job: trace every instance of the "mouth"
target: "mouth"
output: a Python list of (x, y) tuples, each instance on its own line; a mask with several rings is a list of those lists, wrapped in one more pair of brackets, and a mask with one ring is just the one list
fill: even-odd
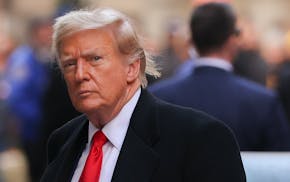
[(83, 90), (79, 91), (77, 95), (80, 97), (85, 97), (89, 96), (92, 92), (88, 90)]

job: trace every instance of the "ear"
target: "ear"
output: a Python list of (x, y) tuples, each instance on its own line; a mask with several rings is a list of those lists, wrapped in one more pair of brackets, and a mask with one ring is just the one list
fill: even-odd
[(129, 83), (133, 82), (137, 79), (138, 79), (140, 71), (140, 67), (141, 61), (142, 60), (138, 59), (134, 61), (128, 65), (127, 78), (127, 82)]

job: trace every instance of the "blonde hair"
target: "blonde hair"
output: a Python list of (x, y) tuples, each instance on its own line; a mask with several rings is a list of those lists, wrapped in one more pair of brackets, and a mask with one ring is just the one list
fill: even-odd
[(120, 12), (110, 8), (99, 8), (92, 10), (79, 10), (70, 12), (56, 19), (56, 21), (53, 27), (54, 29), (52, 45), (52, 51), (59, 61), (59, 46), (61, 42), (64, 37), (76, 32), (84, 30), (101, 28), (112, 25), (112, 30), (116, 38), (120, 52), (124, 54), (129, 55), (131, 62), (140, 59), (141, 62), (139, 78), (141, 82), (143, 88), (147, 86), (146, 74), (151, 75), (154, 77), (159, 77), (160, 75), (159, 71), (157, 70), (155, 62), (150, 58), (150, 56), (141, 44), (141, 40), (128, 17)]

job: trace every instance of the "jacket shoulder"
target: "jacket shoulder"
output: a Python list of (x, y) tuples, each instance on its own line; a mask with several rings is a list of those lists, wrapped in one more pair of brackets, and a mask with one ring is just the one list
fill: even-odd
[(191, 133), (194, 131), (202, 131), (202, 130), (212, 126), (216, 126), (219, 127), (227, 129), (225, 130), (230, 130), (225, 124), (213, 116), (199, 110), (187, 107), (185, 107), (169, 103), (166, 102), (158, 99), (157, 102), (158, 113), (159, 121), (162, 122), (167, 122), (164, 124), (168, 125), (172, 125), (172, 126), (176, 125), (175, 128), (179, 128), (183, 130), (183, 131), (187, 131)]
[(53, 131), (48, 140), (47, 149), (48, 147), (48, 162), (51, 162), (59, 152), (61, 148), (67, 141), (73, 133), (79, 126), (82, 121), (86, 120), (86, 116), (85, 115), (81, 115), (77, 117), (72, 119), (62, 126), (54, 131)]
[[(189, 181), (209, 181), (214, 181), (217, 179), (223, 179), (223, 181), (245, 181), (245, 175), (242, 162), (241, 161), (239, 148), (234, 135), (230, 128), (217, 119), (203, 112), (193, 109), (166, 103), (162, 101), (158, 101), (158, 115), (161, 128), (161, 137), (163, 141), (168, 139), (174, 140), (178, 147), (183, 149), (186, 160), (183, 165), (185, 166), (185, 178)], [(192, 171), (200, 171), (195, 174), (197, 175), (192, 175)], [(219, 165), (219, 168), (214, 167), (210, 168), (207, 166), (216, 166)]]

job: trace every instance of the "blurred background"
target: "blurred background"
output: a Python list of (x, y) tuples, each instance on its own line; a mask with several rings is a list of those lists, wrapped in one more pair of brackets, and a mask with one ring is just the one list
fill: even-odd
[[(19, 182), (38, 181), (45, 165), (45, 144), (50, 132), (78, 114), (71, 106), (60, 73), (57, 69), (50, 54), (50, 40), (52, 31), (51, 27), (54, 18), (61, 15), (70, 10), (82, 8), (92, 8), (102, 6), (115, 8), (127, 14), (134, 20), (145, 39), (145, 44), (155, 57), (160, 67), (163, 75), (160, 79), (168, 78), (178, 71), (178, 66), (191, 57), (196, 56), (194, 49), (190, 48), (189, 41), (188, 24), (191, 12), (198, 5), (209, 0), (125, 0), (119, 1), (109, 0), (0, 0), (0, 144), (0, 182), (10, 182), (15, 181)], [(241, 46), (241, 53), (248, 52), (255, 54), (246, 54), (251, 61), (246, 63), (238, 55), (235, 63), (235, 72), (278, 92), (285, 107), (286, 113), (290, 116), (289, 108), (290, 62), (290, 25), (289, 14), (290, 0), (218, 0), (231, 3), (239, 16), (238, 23), (242, 33), (240, 38)], [(150, 84), (157, 81), (149, 78)]]
[[(19, 40), (24, 41), (26, 36), (28, 23), (33, 17), (43, 17), (56, 15), (56, 11), (64, 11), (69, 8), (84, 7), (111, 6), (125, 12), (137, 20), (144, 31), (159, 44), (164, 42), (165, 36), (164, 32), (167, 24), (171, 20), (176, 18), (187, 23), (188, 18), (193, 6), (205, 0), (137, 0), (124, 0), (120, 1), (108, 0), (54, 0), (46, 1), (42, 0), (38, 1), (34, 0), (27, 0), (23, 1), (19, 0), (0, 0), (0, 12), (1, 24), (4, 26), (9, 26), (12, 32)], [(280, 46), (284, 43), (286, 34), (289, 28), (289, 22), (287, 18), (287, 14), (289, 11), (290, 0), (258, 0), (254, 1), (248, 0), (225, 0), (232, 3), (239, 15), (253, 25), (259, 39), (265, 44), (270, 44), (273, 46)]]

